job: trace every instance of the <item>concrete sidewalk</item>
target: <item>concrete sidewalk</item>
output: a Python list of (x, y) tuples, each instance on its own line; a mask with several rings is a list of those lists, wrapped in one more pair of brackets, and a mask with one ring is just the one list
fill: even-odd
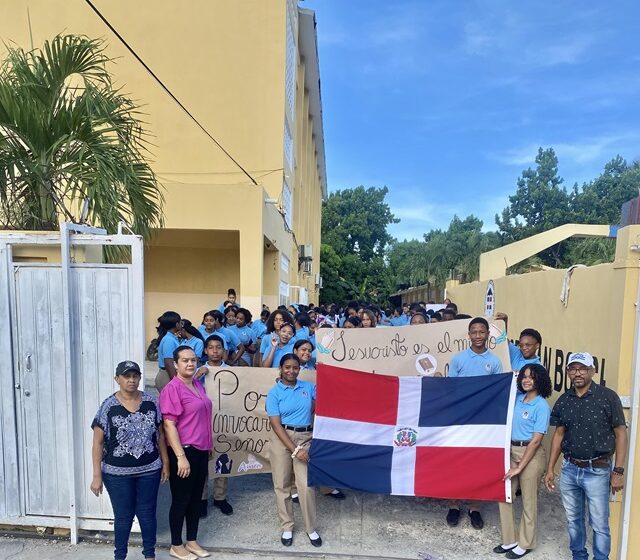
[[(300, 526), (299, 506), (293, 505), (297, 523), (293, 546), (286, 549), (280, 544), (274, 494), (270, 475), (251, 475), (230, 479), (228, 499), (236, 511), (233, 516), (225, 516), (213, 507), (207, 518), (201, 520), (199, 542), (213, 552), (213, 558), (226, 560), (308, 558), (333, 558), (365, 560), (373, 558), (417, 560), (420, 553), (429, 553), (436, 560), (461, 560), (498, 559), (491, 549), (500, 542), (498, 511), (497, 504), (487, 503), (482, 507), (486, 526), (482, 531), (473, 530), (466, 514), (457, 528), (449, 528), (445, 521), (448, 506), (442, 500), (376, 495), (347, 491), (347, 499), (340, 501), (318, 495), (318, 530), (325, 542), (320, 550), (312, 547)], [(0, 559), (33, 560), (65, 559), (74, 560), (112, 559), (113, 550), (110, 544), (102, 544), (113, 535), (94, 534), (86, 536), (102, 542), (85, 542), (76, 548), (61, 540), (54, 542), (32, 539), (0, 539)], [(557, 495), (540, 490), (538, 548), (527, 557), (536, 560), (569, 560), (570, 556), (563, 508)], [(168, 559), (169, 532), (168, 527), (169, 488), (165, 485), (161, 486), (158, 510), (158, 560)], [(128, 558), (141, 558), (140, 548), (132, 545)]]

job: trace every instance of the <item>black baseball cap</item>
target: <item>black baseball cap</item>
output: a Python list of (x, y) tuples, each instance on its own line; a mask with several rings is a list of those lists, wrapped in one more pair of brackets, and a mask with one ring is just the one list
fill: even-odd
[(137, 363), (133, 361), (128, 360), (119, 363), (116, 368), (115, 375), (116, 376), (122, 375), (127, 373), (131, 371), (136, 372), (142, 376), (142, 373), (140, 367)]

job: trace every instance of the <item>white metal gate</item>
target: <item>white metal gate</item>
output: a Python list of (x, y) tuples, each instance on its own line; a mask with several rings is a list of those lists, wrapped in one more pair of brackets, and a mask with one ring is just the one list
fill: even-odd
[[(120, 234), (108, 236), (86, 227), (63, 224), (60, 234), (0, 234), (0, 245), (0, 353), (4, 359), (0, 361), (0, 522), (16, 525), (39, 525), (70, 528), (72, 541), (77, 541), (77, 528), (112, 529), (112, 511), (107, 496), (98, 499), (88, 491), (92, 473), (90, 424), (100, 402), (116, 388), (113, 380), (115, 364), (127, 358), (144, 365), (143, 284), (142, 239), (137, 236)], [(71, 263), (70, 246), (123, 245), (131, 247), (131, 264)], [(14, 262), (14, 246), (28, 245), (32, 247), (58, 244), (61, 248), (61, 263)], [(71, 234), (75, 230), (90, 233)]]

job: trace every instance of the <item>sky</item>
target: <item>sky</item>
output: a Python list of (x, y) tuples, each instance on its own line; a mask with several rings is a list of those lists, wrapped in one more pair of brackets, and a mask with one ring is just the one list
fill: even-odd
[(390, 188), (387, 201), (401, 222), (388, 228), (397, 239), (419, 238), (432, 228), (446, 228), (452, 217), (473, 214), (483, 220), (485, 230), (496, 230), (494, 216), (506, 206), (522, 171), (533, 165), (538, 148), (554, 147), (559, 160), (559, 173), (568, 189), (597, 177), (607, 162), (619, 154), (630, 162), (640, 158), (640, 1), (593, 1), (469, 0), (301, 0), (299, 6), (316, 10), (327, 170), (329, 192), (361, 185)]

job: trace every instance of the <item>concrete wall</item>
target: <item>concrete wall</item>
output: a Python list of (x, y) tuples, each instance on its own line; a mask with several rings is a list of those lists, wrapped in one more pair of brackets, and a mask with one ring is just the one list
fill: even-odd
[[(576, 270), (571, 275), (569, 299), (566, 307), (559, 301), (566, 271), (555, 270), (516, 275), (493, 279), (495, 287), (495, 309), (509, 314), (509, 337), (515, 339), (523, 328), (532, 327), (540, 331), (543, 338), (541, 357), (549, 371), (555, 387), (550, 405), (570, 386), (564, 371), (568, 354), (575, 351), (586, 351), (598, 358), (596, 382), (603, 382), (622, 396), (630, 396), (632, 388), (634, 337), (636, 325), (636, 303), (638, 299), (639, 264), (638, 254), (630, 249), (640, 232), (640, 226), (629, 226), (618, 231), (615, 262)], [(458, 285), (451, 283), (447, 286), (447, 294), (458, 306), (460, 312), (475, 315), (483, 315), (487, 281)], [(636, 467), (633, 475), (635, 479), (629, 528), (629, 558), (640, 558), (640, 468)], [(611, 519), (614, 553), (619, 545), (621, 534), (622, 502), (612, 503)], [(639, 439), (629, 444), (637, 447), (640, 443)]]

